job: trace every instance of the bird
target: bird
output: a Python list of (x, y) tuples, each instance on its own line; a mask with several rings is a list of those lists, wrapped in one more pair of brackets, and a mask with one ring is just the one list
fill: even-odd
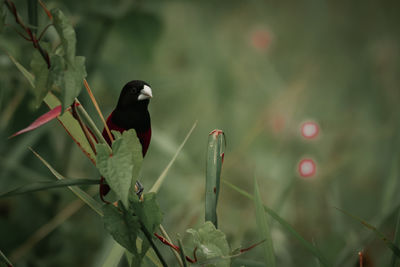
[[(125, 84), (121, 92), (115, 109), (111, 112), (106, 121), (106, 123), (110, 131), (114, 130), (122, 133), (127, 130), (131, 129), (135, 130), (142, 147), (142, 156), (145, 157), (150, 144), (152, 131), (151, 130), (151, 121), (150, 114), (148, 110), (148, 106), (151, 98), (153, 97), (151, 88), (149, 84), (141, 80), (134, 80)], [(103, 201), (103, 197), (107, 194), (110, 189), (108, 185), (104, 183), (104, 179), (102, 176), (100, 184), (100, 196)], [(107, 143), (111, 146), (112, 142), (105, 128), (104, 127), (102, 134)], [(137, 188), (137, 193), (144, 190), (138, 181), (136, 184)]]

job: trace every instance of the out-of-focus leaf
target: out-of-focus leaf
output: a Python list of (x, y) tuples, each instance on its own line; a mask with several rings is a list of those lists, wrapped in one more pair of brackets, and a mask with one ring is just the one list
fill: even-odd
[[(397, 246), (399, 246), (400, 244), (400, 211), (397, 215), (397, 220), (396, 224), (394, 240), (393, 243)], [(391, 261), (391, 265), (392, 267), (396, 267), (400, 266), (400, 258), (394, 253), (393, 253)]]
[(27, 127), (13, 134), (11, 137), (14, 137), (21, 134), (26, 132), (31, 131), (49, 122), (57, 117), (61, 112), (61, 106), (57, 106), (46, 113), (42, 115)]
[[(279, 222), (280, 225), (289, 233), (298, 240), (299, 240), (302, 246), (315, 256), (319, 260), (323, 267), (324, 266), (332, 266), (325, 257), (319, 250), (319, 249), (306, 240), (287, 222), (276, 213), (276, 212), (264, 205), (263, 205), (265, 212), (266, 212), (274, 219)], [(225, 180), (223, 180), (224, 183), (242, 195), (246, 197), (251, 200), (254, 200), (254, 197), (252, 195), (236, 186), (230, 183)]]
[(123, 132), (122, 136), (118, 135), (118, 133), (113, 131), (116, 138), (112, 145), (112, 156), (110, 156), (108, 148), (106, 144), (96, 144), (97, 155), (96, 157), (97, 167), (103, 177), (104, 177), (111, 188), (117, 195), (124, 205), (128, 208), (128, 201), (129, 193), (134, 191), (133, 186), (138, 177), (143, 158), (142, 159), (141, 145), (134, 129)]
[(36, 49), (33, 53), (33, 56), (31, 61), (31, 65), (32, 71), (35, 77), (35, 88), (34, 93), (36, 98), (35, 101), (35, 105), (38, 106), (42, 101), (46, 95), (51, 89), (52, 84), (51, 77), (48, 76), (50, 72), (48, 68), (47, 64), (41, 55)]
[(275, 258), (270, 227), (268, 223), (262, 202), (261, 197), (256, 179), (254, 177), (254, 201), (256, 209), (256, 218), (258, 229), (259, 236), (263, 239), (265, 239), (265, 241), (262, 245), (264, 249), (264, 257), (266, 266), (271, 266), (271, 267), (275, 266)]
[(32, 88), (35, 88), (35, 79), (34, 75), (33, 75), (23, 66), (17, 61), (14, 57), (7, 53), (7, 54), (11, 60), (16, 66), (18, 69), (24, 76), (28, 81)]
[(5, 6), (3, 1), (1, 4), (0, 2), (0, 32), (1, 34), (4, 29), (5, 25), (6, 14), (5, 11)]
[[(77, 120), (73, 116), (69, 110), (57, 118), (67, 132), (88, 158), (95, 164), (96, 160), (95, 159), (96, 156), (89, 143)], [(44, 100), (44, 101), (48, 106), (51, 110), (61, 104), (58, 98), (52, 93), (48, 93)]]
[(72, 26), (60, 9), (53, 9), (51, 12), (53, 16), (53, 24), (61, 40), (62, 51), (57, 51), (56, 56), (52, 57), (55, 65), (52, 70), (54, 74), (55, 83), (60, 87), (62, 91), (61, 98), (63, 109), (69, 106), (79, 94), (82, 88), (83, 80), (87, 75), (85, 67), (85, 58), (80, 56), (75, 56), (76, 50), (76, 35)]
[(99, 184), (99, 180), (97, 179), (63, 179), (65, 180), (47, 181), (40, 181), (25, 185), (17, 188), (8, 192), (7, 192), (0, 194), (0, 198), (8, 197), (16, 195), (34, 192), (50, 189), (55, 188), (70, 186), (84, 185), (88, 185)]
[[(77, 196), (83, 201), (97, 213), (101, 216), (103, 216), (103, 213), (101, 209), (101, 204), (95, 200), (88, 194), (87, 193), (76, 186), (68, 186), (69, 189)], [(52, 173), (57, 179), (61, 180), (66, 179), (66, 178), (59, 173), (45, 160), (37, 153), (35, 151), (31, 149), (31, 150), (42, 162)]]
[(220, 177), (224, 155), (224, 143), (225, 141), (223, 132), (220, 130), (215, 130), (210, 133), (208, 140), (207, 152), (206, 173), (206, 179), (205, 202), (205, 221), (210, 221), (214, 224), (216, 228), (218, 227), (217, 218), (217, 205), (219, 193), (220, 183)]
[(208, 262), (206, 260), (219, 258), (218, 261), (206, 265), (212, 267), (219, 267), (230, 266), (230, 249), (225, 234), (221, 231), (215, 228), (214, 224), (207, 220), (198, 230), (192, 229), (188, 229), (185, 234), (183, 242), (184, 246), (185, 255), (193, 255), (193, 251), (197, 248), (196, 253), (199, 265), (203, 262)]
[(381, 232), (374, 226), (368, 223), (362, 219), (342, 209), (336, 207), (336, 209), (340, 211), (344, 214), (353, 219), (357, 221), (375, 233), (376, 236), (380, 238), (393, 253), (398, 257), (400, 257), (400, 249), (397, 245), (392, 242)]

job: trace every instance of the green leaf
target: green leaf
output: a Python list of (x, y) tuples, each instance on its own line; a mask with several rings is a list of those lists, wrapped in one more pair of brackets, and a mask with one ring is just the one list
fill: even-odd
[(113, 237), (118, 243), (129, 251), (133, 254), (134, 258), (138, 258), (140, 255), (137, 249), (136, 244), (136, 240), (138, 236), (140, 228), (140, 224), (138, 218), (129, 213), (123, 205), (121, 205), (117, 208), (112, 205), (103, 205), (102, 209), (104, 214), (103, 220), (105, 228)]
[[(103, 216), (103, 213), (101, 209), (101, 204), (95, 200), (83, 190), (75, 186), (69, 186), (68, 188), (77, 196), (83, 201), (97, 213), (101, 216)], [(52, 173), (58, 180), (67, 179), (59, 173), (45, 160), (37, 153), (33, 150), (31, 148), (31, 150), (42, 162)]]
[(63, 108), (63, 110), (70, 105), (79, 94), (82, 88), (83, 80), (87, 75), (85, 67), (85, 58), (80, 56), (75, 56), (76, 50), (76, 35), (72, 26), (60, 9), (55, 8), (51, 11), (53, 18), (53, 24), (61, 40), (61, 49), (56, 51), (56, 55), (52, 56), (52, 64), (54, 63), (54, 67), (52, 66), (53, 76), (56, 85), (60, 87), (62, 92), (61, 97)]
[(400, 249), (397, 245), (392, 242), (381, 232), (374, 226), (370, 224), (358, 217), (342, 209), (336, 207), (336, 209), (340, 211), (344, 214), (353, 219), (357, 221), (369, 229), (373, 232), (374, 232), (376, 236), (380, 238), (393, 253), (398, 257), (400, 257)]
[(190, 229), (186, 230), (183, 242), (184, 244), (185, 255), (193, 255), (193, 251), (197, 248), (196, 253), (199, 265), (203, 262), (207, 262), (208, 259), (214, 259), (219, 258), (220, 260), (206, 265), (209, 267), (221, 267), (230, 266), (230, 249), (225, 234), (221, 231), (215, 228), (214, 224), (207, 220), (198, 230)]
[(33, 56), (31, 61), (31, 65), (32, 71), (35, 77), (35, 88), (34, 93), (36, 97), (35, 102), (35, 106), (38, 107), (46, 95), (51, 89), (52, 85), (52, 81), (50, 76), (49, 75), (50, 72), (48, 68), (47, 64), (41, 55), (36, 49), (33, 53)]
[(103, 177), (104, 177), (111, 188), (126, 207), (128, 207), (128, 199), (130, 192), (134, 191), (133, 186), (138, 177), (143, 157), (142, 159), (141, 145), (134, 129), (123, 132), (122, 137), (116, 136), (117, 139), (112, 143), (112, 156), (109, 155), (109, 150), (106, 144), (96, 144), (97, 155), (96, 160), (98, 169)]
[[(287, 222), (271, 209), (264, 205), (263, 205), (265, 212), (266, 212), (282, 226), (282, 227), (302, 244), (302, 246), (315, 256), (319, 260), (323, 267), (324, 266), (332, 266), (321, 252), (312, 244), (306, 240)], [(230, 183), (225, 180), (223, 180), (223, 182), (237, 192), (251, 200), (254, 200), (254, 197), (252, 195), (236, 186)]]
[(63, 48), (64, 57), (68, 63), (73, 65), (75, 63), (76, 41), (76, 35), (74, 29), (61, 10), (57, 8), (50, 10), (53, 17), (53, 24), (61, 40), (61, 45)]
[(161, 223), (162, 219), (162, 214), (158, 204), (156, 200), (156, 193), (149, 193), (143, 194), (143, 201), (140, 201), (134, 192), (133, 194), (130, 194), (129, 201), (130, 207), (137, 217), (138, 216), (141, 222), (146, 228), (150, 233), (154, 232), (158, 227)]
[(265, 262), (266, 266), (270, 266), (272, 267), (276, 266), (275, 261), (274, 251), (271, 234), (270, 227), (267, 220), (262, 202), (256, 178), (254, 178), (254, 201), (256, 209), (256, 218), (258, 229), (259, 236), (263, 239), (265, 239), (265, 241), (262, 245), (264, 249), (264, 253)]
[(140, 243), (139, 234), (142, 230), (152, 234), (160, 224), (162, 219), (162, 215), (155, 198), (155, 193), (143, 194), (143, 201), (140, 201), (134, 193), (129, 197), (129, 208), (127, 209), (124, 204), (119, 204), (118, 209), (112, 205), (104, 205), (103, 208), (104, 215), (103, 219), (105, 228), (119, 244), (126, 248), (132, 254), (133, 266), (140, 266), (140, 263), (150, 247), (149, 240), (145, 239)]
[(225, 141), (223, 132), (220, 130), (215, 130), (210, 133), (208, 140), (207, 160), (206, 165), (206, 179), (205, 202), (205, 221), (211, 221), (218, 228), (217, 219), (217, 205), (219, 193), (220, 183), (220, 177), (224, 154), (224, 143)]
[(99, 184), (99, 180), (97, 179), (63, 179), (65, 180), (47, 181), (40, 181), (29, 184), (22, 186), (10, 191), (3, 193), (0, 194), (0, 198), (2, 198), (16, 195), (28, 193), (45, 190), (49, 189), (69, 186), (80, 185), (88, 185)]
[(181, 151), (183, 147), (195, 128), (197, 124), (197, 120), (193, 125), (192, 127), (187, 134), (185, 138), (181, 144), (178, 148), (174, 155), (166, 167), (162, 172), (152, 187), (149, 191), (150, 192), (158, 192), (166, 177), (169, 170), (175, 161), (177, 157)]
[(69, 106), (79, 94), (82, 88), (83, 80), (87, 75), (85, 67), (85, 57), (77, 56), (73, 62), (73, 64), (67, 62), (66, 67), (64, 74), (64, 86), (62, 86), (62, 100), (64, 108)]

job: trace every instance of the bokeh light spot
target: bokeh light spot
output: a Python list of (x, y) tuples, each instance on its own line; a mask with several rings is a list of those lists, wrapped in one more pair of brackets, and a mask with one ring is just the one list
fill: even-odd
[(301, 133), (304, 138), (308, 139), (312, 139), (318, 136), (319, 132), (319, 127), (317, 123), (312, 121), (306, 121), (308, 122), (304, 122), (301, 126)]
[(310, 177), (314, 175), (316, 171), (316, 166), (315, 162), (311, 159), (302, 159), (299, 163), (298, 168), (299, 174), (303, 177)]

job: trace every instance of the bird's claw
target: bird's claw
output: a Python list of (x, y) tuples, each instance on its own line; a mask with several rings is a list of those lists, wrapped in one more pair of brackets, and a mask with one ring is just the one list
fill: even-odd
[(143, 196), (144, 186), (138, 181), (136, 181), (135, 186), (135, 192), (139, 199), (139, 200), (143, 200)]

